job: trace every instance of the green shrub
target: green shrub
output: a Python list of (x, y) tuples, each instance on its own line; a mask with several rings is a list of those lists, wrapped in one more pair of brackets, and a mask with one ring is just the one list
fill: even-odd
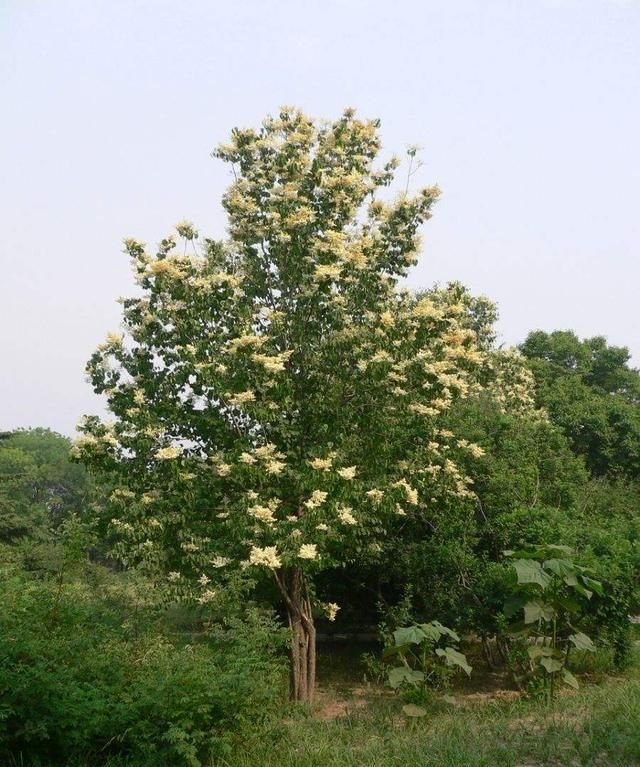
[(226, 752), (245, 727), (262, 722), (278, 707), (286, 685), (278, 645), (282, 633), (272, 618), (254, 610), (208, 631), (198, 644), (185, 645), (164, 636), (155, 614), (142, 600), (127, 603), (132, 588), (119, 586), (113, 574), (98, 575), (92, 566), (93, 584), (84, 579), (61, 585), (53, 578), (39, 578), (15, 566), (5, 568), (0, 579), (0, 598), (4, 607), (0, 616), (0, 758), (26, 764), (69, 764), (81, 759), (95, 766), (114, 756), (128, 757), (134, 765), (199, 765), (213, 754)]

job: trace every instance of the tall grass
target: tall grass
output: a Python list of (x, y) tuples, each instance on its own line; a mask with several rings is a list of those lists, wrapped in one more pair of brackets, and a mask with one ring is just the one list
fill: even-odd
[(490, 700), (456, 705), (434, 704), (426, 719), (409, 721), (402, 716), (397, 700), (381, 698), (332, 721), (322, 721), (312, 717), (294, 717), (284, 732), (246, 742), (236, 753), (217, 763), (221, 767), (403, 767), (411, 765), (423, 767), (588, 767), (630, 767), (640, 764), (640, 681), (637, 669), (624, 678), (607, 678), (599, 684), (584, 685), (579, 692), (563, 694), (550, 707), (531, 701), (504, 701)]

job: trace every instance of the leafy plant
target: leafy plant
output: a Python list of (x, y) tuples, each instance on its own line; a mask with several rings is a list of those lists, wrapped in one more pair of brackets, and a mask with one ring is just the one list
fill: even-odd
[(517, 578), (513, 594), (505, 606), (507, 617), (521, 616), (520, 620), (510, 626), (509, 632), (511, 640), (511, 669), (518, 686), (528, 685), (530, 692), (540, 692), (547, 700), (552, 699), (559, 682), (577, 689), (578, 681), (567, 667), (571, 648), (593, 652), (596, 648), (592, 641), (579, 627), (585, 612), (585, 605), (595, 593), (602, 594), (603, 588), (601, 582), (592, 577), (592, 570), (573, 562), (574, 551), (569, 547), (558, 545), (543, 545), (519, 552), (504, 552), (510, 559)]
[(410, 702), (402, 708), (406, 716), (419, 717), (426, 715), (426, 710), (414, 703), (427, 699), (432, 690), (446, 688), (451, 678), (457, 671), (462, 670), (469, 676), (472, 670), (464, 654), (455, 647), (460, 640), (458, 634), (437, 621), (428, 623), (416, 624), (400, 628), (393, 632), (393, 644), (385, 650), (384, 656), (401, 662), (400, 664), (389, 669), (387, 675), (388, 683), (393, 689), (402, 691)]

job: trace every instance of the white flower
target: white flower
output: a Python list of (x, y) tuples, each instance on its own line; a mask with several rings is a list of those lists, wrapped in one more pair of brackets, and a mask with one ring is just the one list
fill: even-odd
[(311, 509), (319, 507), (327, 499), (328, 493), (324, 491), (314, 490), (310, 498), (304, 504), (307, 508)]
[(269, 459), (276, 456), (276, 447), (273, 443), (268, 443), (264, 445), (259, 447), (254, 450), (256, 456), (261, 459)]
[(408, 407), (413, 411), (421, 415), (429, 416), (433, 416), (438, 415), (439, 411), (433, 407), (429, 407), (421, 403), (413, 403)]
[(357, 470), (357, 466), (351, 466), (346, 468), (338, 469), (337, 473), (344, 479), (347, 480), (351, 480), (355, 477)]
[(208, 589), (202, 593), (198, 599), (199, 604), (206, 604), (214, 600), (216, 596), (217, 592), (214, 590)]
[(240, 336), (229, 343), (228, 350), (231, 354), (241, 348), (252, 347), (260, 347), (268, 340), (264, 337), (258, 336), (251, 334)]
[(391, 312), (387, 310), (380, 315), (380, 323), (386, 327), (390, 327), (394, 325), (395, 320)]
[(168, 580), (171, 582), (176, 582), (180, 580), (181, 578), (181, 574), (176, 571), (172, 571), (168, 573)]
[(328, 531), (328, 529), (329, 529), (327, 525), (323, 523), (319, 523), (321, 524), (316, 525), (316, 529), (320, 531)]
[(244, 452), (240, 455), (239, 460), (241, 462), (250, 465), (256, 463), (256, 458), (249, 453), (248, 452)]
[(374, 502), (378, 502), (384, 497), (384, 492), (378, 489), (374, 488), (366, 492), (366, 495), (370, 497)]
[(263, 365), (267, 372), (274, 373), (283, 372), (285, 369), (285, 364), (292, 354), (292, 351), (288, 351), (274, 356), (259, 354), (253, 354), (253, 359), (257, 362)]
[(337, 508), (337, 513), (339, 518), (342, 523), (349, 525), (356, 525), (358, 520), (353, 516), (351, 507), (342, 506)]
[(266, 506), (256, 504), (248, 509), (248, 513), (255, 518), (261, 521), (268, 523), (273, 523), (275, 520), (272, 509)]
[(227, 395), (229, 403), (235, 406), (241, 406), (250, 402), (255, 401), (255, 393), (251, 390), (247, 390), (245, 391), (236, 393), (228, 394)]
[(332, 457), (326, 458), (317, 458), (307, 461), (314, 469), (322, 471), (327, 471), (331, 468), (332, 462)]
[(123, 335), (119, 333), (109, 332), (106, 338), (108, 345), (113, 346), (118, 346), (122, 345), (123, 339)]
[(197, 239), (198, 233), (193, 223), (186, 220), (182, 220), (175, 225), (175, 229), (180, 236), (188, 240)]
[(266, 463), (265, 468), (266, 472), (271, 475), (280, 475), (285, 467), (285, 464), (279, 461), (273, 460)]
[(203, 573), (198, 580), (199, 584), (204, 587), (208, 585), (210, 581), (209, 577), (205, 574)]
[(405, 479), (401, 479), (394, 484), (394, 487), (402, 487), (405, 493), (405, 498), (406, 502), (412, 505), (418, 505), (418, 493)]
[(302, 559), (314, 560), (318, 558), (317, 546), (314, 544), (303, 544), (300, 548), (298, 556)]
[(335, 621), (336, 616), (340, 608), (336, 603), (327, 603), (322, 606), (324, 610), (325, 614), (329, 621)]
[(250, 564), (258, 566), (266, 566), (272, 569), (276, 569), (281, 566), (281, 562), (278, 556), (276, 546), (262, 548), (253, 546), (250, 553), (249, 560)]
[(336, 264), (318, 264), (315, 268), (314, 280), (319, 281), (328, 278), (334, 280), (339, 278), (341, 274), (341, 267)]
[(155, 452), (155, 457), (159, 460), (170, 460), (176, 458), (182, 454), (182, 448), (179, 446), (171, 446), (162, 448)]

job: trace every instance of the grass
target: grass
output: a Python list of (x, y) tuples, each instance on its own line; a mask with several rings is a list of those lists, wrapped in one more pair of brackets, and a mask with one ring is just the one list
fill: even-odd
[(456, 705), (433, 701), (424, 720), (407, 720), (401, 712), (402, 702), (375, 689), (359, 690), (347, 698), (346, 685), (334, 676), (334, 686), (322, 694), (320, 703), (312, 713), (294, 712), (286, 722), (268, 735), (262, 734), (246, 741), (218, 765), (222, 767), (403, 767), (410, 765), (425, 767), (629, 767), (640, 764), (640, 669), (637, 665), (623, 677), (608, 677), (596, 674), (576, 692), (563, 693), (551, 706), (520, 699), (505, 700), (490, 694), (456, 692)]
[[(637, 643), (633, 666), (621, 675), (606, 674), (608, 657), (583, 659), (580, 691), (565, 690), (550, 706), (523, 698), (505, 689), (505, 676), (478, 671), (453, 690), (454, 704), (437, 698), (426, 704), (428, 715), (421, 719), (408, 719), (402, 712), (403, 701), (377, 685), (363, 685), (361, 660), (353, 647), (328, 647), (320, 657), (320, 677), (323, 682), (318, 701), (311, 711), (296, 706), (287, 709), (277, 723), (246, 733), (227, 756), (206, 767), (415, 767), (629, 767), (640, 766), (640, 643)], [(114, 759), (104, 767), (140, 767), (125, 759)], [(27, 767), (19, 759), (6, 767)], [(145, 766), (159, 764), (151, 756)], [(95, 767), (89, 760), (81, 767)]]

